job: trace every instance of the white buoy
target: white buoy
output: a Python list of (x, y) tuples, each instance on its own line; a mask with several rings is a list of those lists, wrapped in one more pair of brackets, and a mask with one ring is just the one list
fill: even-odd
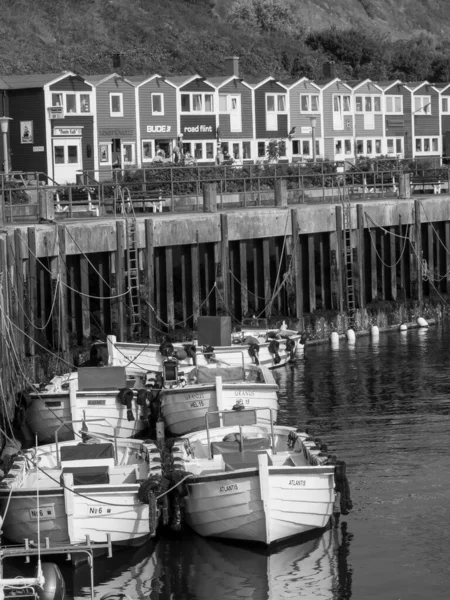
[(331, 343), (336, 345), (339, 344), (339, 334), (336, 332), (332, 332), (330, 338)]
[(347, 339), (350, 342), (354, 342), (356, 338), (355, 333), (353, 329), (348, 329), (346, 333)]
[(373, 325), (371, 329), (371, 335), (374, 336), (379, 336), (379, 327), (377, 325)]
[(399, 326), (399, 330), (403, 332), (403, 331), (407, 331), (408, 328), (406, 324), (404, 323), (403, 323)]
[(419, 327), (424, 328), (428, 327), (428, 324), (426, 320), (422, 317), (418, 317), (417, 319), (417, 323)]

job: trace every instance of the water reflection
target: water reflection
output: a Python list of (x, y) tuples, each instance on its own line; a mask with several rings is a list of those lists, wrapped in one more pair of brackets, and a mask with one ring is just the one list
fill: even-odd
[[(346, 600), (351, 597), (352, 571), (348, 561), (352, 536), (347, 530), (347, 525), (344, 521), (318, 535), (304, 536), (272, 551), (251, 547), (204, 539), (194, 534), (188, 534), (176, 539), (161, 537), (153, 549), (143, 548), (133, 553), (127, 552), (116, 553), (112, 559), (96, 559), (96, 598), (112, 592), (126, 594), (133, 600), (147, 598), (151, 600), (233, 600), (240, 597), (249, 600), (275, 600), (281, 598), (303, 598), (313, 600)], [(74, 572), (72, 593), (75, 600), (88, 597), (90, 593), (88, 566), (83, 566)]]

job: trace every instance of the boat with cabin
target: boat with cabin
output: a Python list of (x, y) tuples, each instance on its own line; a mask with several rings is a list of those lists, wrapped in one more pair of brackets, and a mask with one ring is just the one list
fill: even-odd
[(26, 540), (36, 540), (40, 535), (51, 544), (74, 544), (84, 542), (87, 537), (94, 543), (104, 541), (106, 532), (110, 537), (111, 542), (124, 545), (140, 543), (154, 533), (149, 524), (156, 526), (158, 515), (154, 510), (149, 521), (149, 504), (141, 501), (141, 487), (162, 474), (160, 452), (154, 442), (115, 438), (111, 440), (91, 437), (84, 442), (66, 441), (36, 447), (16, 456), (10, 469), (0, 482), (0, 509), (3, 515), (3, 535), (12, 542), (22, 544)]
[[(201, 536), (255, 542), (269, 545), (309, 531), (326, 527), (334, 510), (337, 489), (340, 494), (341, 512), (347, 513), (351, 505), (344, 464), (327, 455), (308, 434), (291, 427), (274, 425), (272, 418), (269, 425), (258, 424), (257, 409), (245, 409), (241, 411), (220, 411), (208, 416), (206, 429), (188, 434), (175, 441), (172, 451), (176, 459), (178, 467), (191, 475), (186, 481), (185, 512), (184, 517), (187, 524)], [(219, 417), (224, 425), (218, 428), (209, 427), (210, 417)]]

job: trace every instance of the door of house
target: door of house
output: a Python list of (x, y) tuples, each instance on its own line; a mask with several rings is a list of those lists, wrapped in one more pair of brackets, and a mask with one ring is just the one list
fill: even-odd
[(81, 138), (59, 138), (53, 140), (53, 164), (54, 170), (53, 177), (57, 183), (75, 183), (77, 171), (82, 170), (82, 161)]

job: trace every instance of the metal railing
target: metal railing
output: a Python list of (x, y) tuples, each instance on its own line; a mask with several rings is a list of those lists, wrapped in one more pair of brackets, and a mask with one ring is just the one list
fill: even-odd
[(193, 212), (202, 210), (204, 184), (215, 184), (218, 208), (274, 206), (276, 182), (283, 179), (286, 183), (287, 204), (341, 201), (343, 193), (354, 200), (378, 197), (397, 197), (401, 174), (409, 173), (412, 192), (425, 191), (436, 192), (436, 186), (442, 191), (450, 189), (450, 168), (444, 165), (426, 169), (419, 161), (414, 164), (387, 159), (369, 163), (367, 170), (344, 161), (335, 163), (326, 161), (301, 163), (255, 164), (235, 166), (168, 166), (162, 163), (142, 169), (137, 168), (109, 171), (87, 171), (79, 174), (77, 183), (60, 185), (42, 173), (20, 174), (20, 178), (2, 175), (0, 212), (3, 223), (25, 221), (33, 222), (66, 218), (97, 217), (121, 217), (124, 211), (122, 190), (127, 187), (129, 199), (137, 215), (160, 210), (175, 212)]

